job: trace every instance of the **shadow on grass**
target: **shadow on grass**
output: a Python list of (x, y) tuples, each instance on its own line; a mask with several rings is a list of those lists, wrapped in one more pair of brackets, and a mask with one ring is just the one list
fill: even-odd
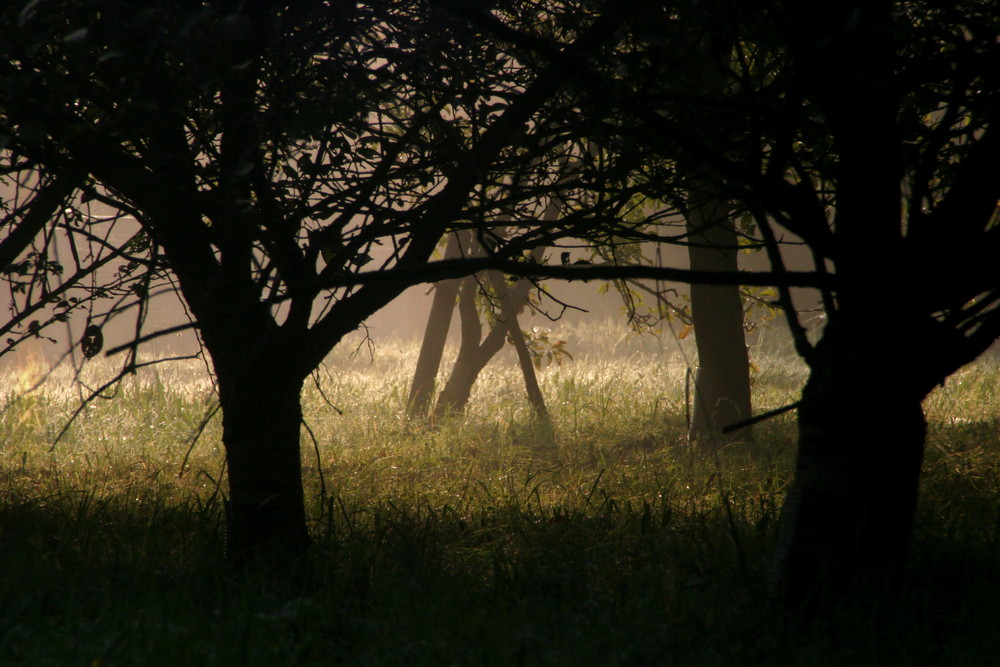
[(765, 594), (765, 574), (773, 533), (755, 497), (734, 492), (716, 503), (693, 508), (665, 495), (642, 502), (620, 501), (596, 486), (586, 504), (575, 508), (535, 506), (501, 501), (472, 510), (388, 500), (366, 505), (333, 496), (316, 523), (317, 540), (311, 555), (315, 576), (309, 589), (279, 595), (266, 585), (223, 574), (219, 508), (110, 495), (99, 501), (84, 492), (31, 500), (8, 497), (0, 508), (0, 662), (7, 664), (377, 664), (480, 665), (831, 664), (987, 664), (996, 656), (1000, 572), (992, 545), (983, 539), (930, 537), (918, 530), (908, 590), (892, 605), (858, 601), (823, 625), (796, 630), (794, 620), (780, 624)]

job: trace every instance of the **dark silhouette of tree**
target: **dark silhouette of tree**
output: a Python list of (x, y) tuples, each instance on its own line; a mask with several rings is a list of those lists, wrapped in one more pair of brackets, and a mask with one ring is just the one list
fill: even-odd
[[(604, 62), (582, 62), (534, 31), (514, 30), (480, 14), (469, 19), (563, 67), (585, 82), (594, 141), (643, 165), (651, 195), (663, 201), (683, 200), (676, 172), (695, 164), (711, 177), (714, 197), (754, 216), (797, 347), (811, 369), (798, 408), (800, 434), (798, 464), (783, 513), (774, 584), (791, 604), (897, 582), (905, 560), (926, 434), (921, 399), (957, 369), (975, 359), (1000, 336), (1000, 278), (995, 261), (1000, 245), (997, 205), (1000, 189), (995, 163), (1000, 155), (1000, 52), (997, 15), (990, 2), (864, 2), (840, 0), (819, 6), (785, 2), (644, 3), (622, 38), (620, 51)], [(792, 305), (791, 286), (809, 281), (786, 270), (780, 244), (787, 238), (805, 244), (814, 256), (813, 284), (821, 285), (828, 321), (817, 344), (811, 345)], [(687, 84), (671, 73), (704, 56), (689, 47), (693, 31), (708, 43), (734, 45), (734, 54), (714, 63), (725, 85), (714, 91)], [(689, 276), (719, 284), (727, 271), (705, 265)], [(603, 268), (590, 273), (607, 277), (614, 273)]]
[(997, 18), (984, 3), (967, 3), (960, 9), (921, 3), (840, 1), (815, 8), (775, 2), (765, 14), (750, 15), (722, 3), (700, 20), (707, 30), (742, 31), (740, 57), (728, 68), (729, 91), (700, 100), (681, 91), (639, 90), (630, 100), (632, 115), (668, 153), (702, 161), (726, 180), (728, 197), (754, 213), (779, 273), (782, 267), (775, 245), (781, 231), (799, 236), (815, 254), (817, 274), (833, 273), (835, 286), (826, 292), (828, 324), (816, 346), (809, 344), (792, 308), (788, 287), (777, 280), (797, 343), (812, 372), (799, 405), (800, 444), (796, 475), (784, 511), (776, 570), (777, 585), (796, 603), (825, 590), (837, 594), (858, 585), (879, 586), (896, 579), (905, 561), (926, 430), (920, 401), (959, 367), (973, 360), (1000, 335), (1000, 276), (992, 267), (1000, 239), (996, 222), (1000, 179), (987, 166), (998, 158)]
[[(568, 79), (557, 65), (531, 68), (460, 20), (426, 2), (314, 3), (89, 2), (11, 3), (0, 10), (0, 132), (12, 148), (57, 176), (79, 173), (103, 201), (133, 215), (162, 254), (192, 314), (217, 378), (228, 468), (227, 545), (235, 563), (293, 560), (308, 544), (300, 471), (300, 392), (303, 381), (340, 339), (411, 284), (467, 274), (484, 267), (461, 267), (452, 275), (425, 270), (436, 246), (451, 231), (526, 222), (521, 233), (487, 257), (523, 264), (522, 253), (584, 225), (583, 215), (545, 226), (527, 223), (560, 179), (547, 168), (566, 144), (560, 139), (574, 114), (556, 94)], [(621, 20), (611, 12), (563, 34), (581, 56), (597, 50), (613, 36)], [(362, 267), (384, 276), (385, 280), (361, 281)]]

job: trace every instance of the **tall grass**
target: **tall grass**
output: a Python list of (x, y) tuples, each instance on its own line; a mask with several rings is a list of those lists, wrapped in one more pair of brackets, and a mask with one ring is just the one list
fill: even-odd
[[(898, 607), (851, 609), (833, 626), (794, 630), (769, 607), (765, 577), (778, 514), (794, 457), (795, 422), (789, 414), (758, 425), (756, 444), (738, 443), (707, 455), (685, 443), (685, 380), (693, 351), (672, 341), (637, 339), (608, 324), (565, 332), (574, 360), (542, 370), (540, 378), (553, 420), (551, 429), (533, 419), (512, 357), (491, 365), (480, 379), (465, 416), (432, 427), (406, 418), (403, 410), (417, 345), (398, 341), (379, 342), (372, 351), (358, 341), (340, 346), (304, 390), (303, 462), (312, 534), (314, 576), (306, 590), (276, 590), (227, 575), (222, 565), (223, 459), (217, 415), (192, 442), (214, 401), (209, 380), (199, 366), (171, 365), (124, 379), (113, 400), (97, 400), (88, 405), (54, 448), (51, 443), (80, 404), (81, 391), (64, 368), (37, 391), (21, 396), (37, 369), (13, 369), (0, 386), (0, 664), (38, 665), (427, 664), (431, 665), (862, 664), (978, 664), (995, 656), (998, 614), (996, 549), (1000, 519), (1000, 429), (996, 361), (985, 361), (963, 371), (927, 399), (930, 437), (908, 590)], [(761, 411), (794, 401), (806, 374), (800, 362), (756, 347), (754, 400)], [(97, 387), (115, 369), (91, 362), (82, 379)]]

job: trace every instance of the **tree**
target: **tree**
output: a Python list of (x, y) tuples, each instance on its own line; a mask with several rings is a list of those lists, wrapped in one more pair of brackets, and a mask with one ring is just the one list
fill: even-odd
[[(536, 34), (493, 25), (495, 32), (562, 65), (588, 84), (581, 103), (596, 130), (592, 139), (609, 150), (640, 156), (637, 180), (647, 180), (652, 196), (669, 201), (680, 181), (671, 174), (697, 164), (713, 177), (715, 196), (752, 214), (773, 266), (772, 284), (777, 286), (798, 350), (811, 367), (799, 406), (799, 453), (795, 476), (784, 510), (776, 564), (776, 586), (791, 604), (897, 581), (907, 552), (924, 444), (923, 398), (957, 369), (975, 359), (1000, 336), (1000, 276), (994, 266), (1000, 243), (1000, 180), (992, 166), (1000, 155), (1000, 101), (998, 19), (989, 2), (870, 2), (840, 0), (819, 8), (791, 3), (647, 3), (641, 9), (642, 20), (632, 20), (613, 58), (597, 63), (573, 58)], [(806, 245), (816, 259), (811, 282), (822, 289), (829, 322), (816, 346), (810, 343), (792, 305), (791, 287), (811, 281), (784, 269), (781, 242), (786, 235)], [(694, 29), (710, 43), (733, 44), (734, 54), (717, 65), (727, 85), (712, 93), (669, 76), (695, 54), (675, 46), (689, 44)], [(733, 275), (712, 268), (687, 275), (695, 282), (737, 283)]]
[[(11, 147), (56, 175), (81, 174), (95, 197), (135, 217), (175, 277), (213, 364), (220, 397), (228, 472), (227, 543), (230, 558), (238, 564), (294, 559), (308, 545), (299, 448), (301, 383), (340, 339), (413, 283), (468, 274), (483, 267), (451, 267), (451, 275), (425, 271), (434, 249), (447, 233), (470, 228), (486, 231), (499, 219), (528, 218), (559, 180), (544, 168), (572, 114), (556, 93), (567, 81), (557, 66), (531, 68), (461, 21), (425, 2), (334, 3), (155, 2), (142, 4), (65, 0), (40, 7), (37, 2), (10, 3), (0, 11), (0, 132)], [(595, 50), (611, 38), (620, 21), (613, 12), (565, 34), (579, 55)], [(535, 224), (494, 252), (494, 257), (513, 258), (568, 230)], [(360, 284), (361, 267), (374, 267), (387, 278)], [(531, 6), (510, 3), (511, 16), (533, 17)], [(529, 188), (522, 173), (533, 164)]]
[[(751, 416), (750, 367), (745, 337), (743, 299), (738, 285), (708, 285), (695, 283), (691, 285), (691, 315), (698, 352), (698, 361), (689, 437), (694, 441), (720, 442), (723, 437), (723, 428), (740, 422)], [(739, 241), (727, 202), (711, 197), (698, 201), (687, 217), (690, 234), (688, 250), (691, 269), (709, 272), (738, 272)], [(749, 430), (738, 433), (740, 438), (749, 437)]]
[[(458, 278), (437, 283), (434, 287), (434, 294), (421, 346), (407, 403), (407, 414), (412, 418), (422, 417), (426, 415), (433, 397), (436, 379), (441, 362), (461, 282)], [(454, 234), (449, 236), (444, 254), (444, 259), (457, 259), (462, 256), (458, 236)]]
[[(703, 17), (705, 29), (739, 33), (744, 45), (728, 75), (732, 89), (707, 99), (686, 98), (683, 91), (641, 91), (629, 100), (636, 120), (672, 154), (702, 160), (725, 178), (730, 197), (754, 212), (779, 274), (777, 282), (800, 351), (812, 371), (798, 406), (800, 435), (797, 471), (784, 510), (776, 569), (779, 588), (794, 602), (897, 579), (905, 557), (915, 503), (926, 428), (920, 402), (937, 385), (1000, 337), (1000, 274), (991, 268), (1000, 245), (997, 210), (1000, 181), (988, 166), (999, 157), (996, 17), (983, 2), (962, 3), (962, 8), (926, 3), (865, 3), (844, 1), (825, 4), (822, 11), (777, 2), (760, 18), (726, 7), (736, 23)], [(815, 253), (817, 274), (833, 273), (835, 286), (826, 293), (828, 323), (817, 346), (810, 346), (795, 316), (776, 244), (779, 228), (798, 236)], [(725, 130), (720, 141), (706, 135), (706, 121)]]
[[(411, 389), (408, 411), (411, 416), (424, 416), (430, 403), (434, 380), (439, 368), (455, 302), (458, 296), (461, 340), (459, 352), (448, 379), (438, 398), (433, 412), (435, 420), (463, 410), (480, 373), (502, 348), (506, 340), (516, 349), (530, 404), (538, 417), (548, 420), (548, 412), (536, 378), (531, 354), (518, 320), (519, 315), (529, 304), (529, 292), (533, 285), (531, 281), (522, 278), (510, 286), (494, 271), (479, 275), (469, 276), (463, 282), (444, 283), (437, 285)], [(471, 234), (450, 237), (444, 256), (455, 258), (461, 255), (486, 256), (484, 245)], [(489, 303), (490, 330), (484, 339), (476, 301), (480, 293)], [(551, 222), (558, 220), (558, 207), (554, 201), (549, 201), (542, 215), (542, 221)], [(531, 254), (533, 261), (541, 260), (544, 248), (536, 247)]]
[[(459, 305), (461, 328), (461, 345), (450, 375), (437, 400), (434, 411), (435, 420), (463, 411), (479, 375), (492, 358), (501, 350), (506, 341), (510, 341), (517, 353), (530, 404), (539, 418), (548, 419), (548, 412), (536, 378), (530, 352), (518, 320), (519, 315), (528, 303), (528, 292), (533, 284), (529, 280), (521, 279), (510, 285), (495, 270), (467, 277), (462, 283)], [(484, 338), (476, 299), (481, 293), (489, 303), (491, 328)], [(535, 258), (541, 255), (536, 248)]]
[[(800, 441), (796, 478), (786, 507), (779, 561), (785, 586), (794, 598), (814, 589), (817, 578), (835, 589), (862, 572), (872, 582), (881, 574), (898, 572), (905, 555), (916, 497), (926, 427), (920, 402), (933, 388), (984, 351), (1000, 334), (1000, 283), (991, 266), (1000, 242), (996, 221), (1000, 181), (988, 166), (1000, 157), (996, 17), (984, 2), (942, 11), (931, 3), (841, 3), (833, 3), (824, 13), (805, 16), (792, 9), (787, 12), (787, 36), (804, 92), (815, 104), (839, 160), (829, 174), (836, 189), (834, 218), (797, 216), (794, 223), (835, 267), (839, 284), (824, 335), (808, 357), (812, 371), (799, 407)], [(940, 266), (940, 279), (924, 293), (913, 288), (929, 266)], [(861, 416), (858, 403), (879, 410), (875, 424)], [(823, 40), (822, 48), (806, 45), (804, 39)], [(819, 188), (812, 188), (813, 202), (822, 200)], [(933, 62), (943, 57), (952, 73)]]

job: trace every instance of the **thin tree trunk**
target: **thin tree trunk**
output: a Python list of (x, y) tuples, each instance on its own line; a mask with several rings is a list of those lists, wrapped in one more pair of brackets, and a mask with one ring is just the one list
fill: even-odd
[[(506, 283), (503, 276), (495, 272), (488, 272), (489, 279), (495, 293), (499, 295), (501, 300), (501, 316), (507, 324), (508, 336), (517, 354), (529, 402), (538, 418), (546, 422), (550, 420), (546, 404), (538, 382), (532, 358), (518, 320), (519, 315), (527, 300), (527, 291), (530, 287), (530, 281), (520, 281), (512, 288)], [(534, 253), (537, 262), (541, 253)]]
[[(718, 444), (723, 441), (722, 428), (751, 416), (750, 369), (744, 330), (742, 299), (737, 285), (709, 285), (693, 284), (691, 288), (691, 306), (698, 356), (698, 362), (689, 439)], [(698, 271), (731, 272), (738, 270), (738, 239), (729, 216), (728, 206), (721, 201), (710, 199), (693, 209), (688, 220), (691, 244), (688, 249), (691, 268)], [(748, 427), (733, 434), (729, 438), (748, 439), (751, 435)]]
[[(460, 278), (437, 283), (434, 288), (434, 295), (421, 346), (407, 403), (407, 412), (410, 417), (422, 417), (427, 414), (435, 388), (436, 378), (441, 362), (461, 281)], [(455, 259), (461, 257), (461, 244), (457, 234), (453, 234), (449, 238), (444, 255), (444, 259)]]
[(545, 401), (538, 382), (530, 352), (516, 317), (514, 317), (510, 325), (508, 334), (517, 353), (519, 364), (525, 383), (529, 403), (540, 420), (548, 422), (550, 418)]
[(497, 323), (486, 336), (485, 340), (481, 340), (482, 330), (475, 302), (479, 286), (476, 276), (468, 276), (462, 286), (459, 308), (461, 323), (461, 342), (459, 352), (449, 377), (437, 400), (434, 412), (435, 422), (450, 414), (462, 412), (468, 402), (474, 383), (485, 366), (503, 347), (506, 335), (506, 328)]
[(494, 272), (487, 272), (481, 276), (489, 280), (495, 294), (500, 302), (500, 313), (486, 337), (480, 343), (481, 327), (474, 300), (480, 286), (477, 277), (469, 277), (464, 284), (460, 301), (460, 315), (462, 319), (462, 341), (459, 354), (445, 387), (439, 396), (434, 415), (436, 421), (451, 413), (458, 413), (464, 410), (478, 376), (489, 362), (502, 348), (509, 334), (516, 349), (518, 344), (518, 336), (523, 349), (517, 350), (530, 404), (540, 417), (547, 418), (547, 411), (517, 318), (527, 300), (530, 281), (522, 280), (512, 287), (507, 284), (503, 276)]

